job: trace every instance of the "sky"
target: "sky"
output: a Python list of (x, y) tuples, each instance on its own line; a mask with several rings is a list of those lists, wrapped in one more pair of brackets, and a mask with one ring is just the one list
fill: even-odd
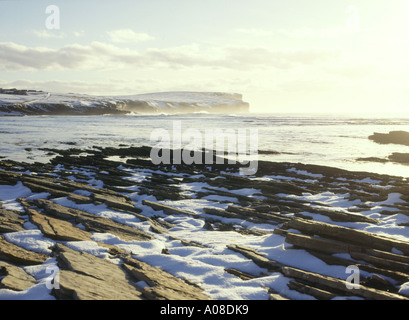
[(126, 95), (170, 91), (209, 91), (241, 93), (253, 112), (286, 113), (338, 113), (343, 112), (366, 113), (391, 112), (409, 113), (409, 0), (335, 0), (234, 0), (119, 0), (115, 1), (97, 0), (20, 0), (8, 1), (0, 0), (0, 87), (32, 89), (63, 93), (70, 92), (98, 95)]

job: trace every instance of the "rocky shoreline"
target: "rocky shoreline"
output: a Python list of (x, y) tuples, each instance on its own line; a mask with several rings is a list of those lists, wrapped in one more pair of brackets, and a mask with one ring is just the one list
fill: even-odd
[[(173, 271), (160, 257), (174, 258), (180, 265), (181, 272), (185, 266), (181, 247), (213, 254), (215, 258), (230, 255), (246, 263), (246, 268), (241, 269), (238, 263), (225, 266), (220, 275), (221, 279), (237, 278), (240, 284), (259, 282), (276, 275), (286, 280), (285, 291), (272, 285), (259, 287), (269, 299), (294, 299), (298, 297), (320, 299), (409, 299), (405, 284), (409, 282), (409, 189), (406, 178), (360, 172), (352, 172), (330, 167), (289, 163), (260, 162), (257, 174), (251, 177), (237, 175), (239, 167), (232, 165), (153, 165), (149, 159), (150, 147), (97, 148), (89, 149), (47, 150), (56, 155), (48, 164), (34, 163), (21, 163), (5, 159), (0, 161), (0, 187), (29, 190), (28, 194), (18, 192), (0, 200), (0, 287), (15, 292), (23, 292), (44, 285), (45, 278), (31, 268), (44, 268), (52, 261), (58, 269), (58, 277), (53, 280), (56, 285), (47, 292), (56, 299), (104, 300), (196, 300), (217, 299), (208, 282), (196, 283), (194, 274)], [(314, 259), (327, 266), (357, 266), (362, 272), (359, 289), (347, 289), (345, 278), (328, 275), (324, 268), (321, 273), (288, 261), (281, 256), (275, 256), (235, 241), (233, 236), (254, 241), (273, 238), (277, 246), (287, 254)], [(199, 237), (181, 238), (178, 231), (184, 227), (177, 217), (190, 219), (200, 225), (195, 232), (208, 233), (208, 237), (225, 239), (217, 248)], [(161, 241), (163, 246), (154, 246), (156, 263), (146, 261), (141, 253), (129, 249), (124, 243), (137, 244), (142, 247)], [(366, 230), (381, 230), (396, 216), (400, 217), (394, 228), (407, 237), (387, 235)], [(330, 193), (346, 203), (344, 210), (318, 199)], [(36, 232), (28, 245), (22, 245), (14, 235)], [(180, 205), (186, 200), (200, 203), (194, 211)], [(52, 244), (47, 248), (39, 249), (34, 242), (39, 238)], [(106, 208), (113, 216), (101, 215), (92, 208)], [(397, 194), (400, 201), (388, 201)], [(243, 188), (256, 192), (242, 192)], [(93, 251), (83, 247), (98, 248)]]
[[(376, 143), (385, 145), (386, 144), (390, 144), (404, 146), (409, 146), (409, 132), (403, 131), (392, 131), (388, 133), (379, 133), (375, 132), (374, 134), (369, 136), (368, 139), (373, 141)], [(405, 165), (409, 165), (409, 153), (395, 152), (385, 158), (373, 157), (367, 157), (355, 159), (358, 161), (362, 161), (384, 163), (392, 162)]]

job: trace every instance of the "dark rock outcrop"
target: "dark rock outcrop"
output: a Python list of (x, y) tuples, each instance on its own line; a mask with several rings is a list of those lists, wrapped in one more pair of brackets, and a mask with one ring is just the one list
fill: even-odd
[(369, 139), (372, 140), (377, 143), (382, 144), (397, 144), (409, 146), (409, 132), (403, 131), (392, 131), (386, 134), (382, 133), (374, 133), (373, 135), (369, 136)]
[(391, 161), (404, 164), (409, 164), (409, 153), (393, 153), (388, 157), (390, 161)]
[[(379, 144), (394, 144), (404, 146), (409, 146), (409, 132), (403, 131), (392, 131), (386, 134), (382, 133), (375, 133), (369, 137), (369, 139)], [(386, 158), (372, 157), (358, 158), (357, 161), (365, 161), (370, 162), (385, 163), (392, 162), (399, 163), (405, 165), (409, 165), (409, 153), (394, 152)]]

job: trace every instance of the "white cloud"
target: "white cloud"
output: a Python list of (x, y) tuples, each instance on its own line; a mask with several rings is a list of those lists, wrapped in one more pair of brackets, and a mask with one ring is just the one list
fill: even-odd
[(75, 31), (74, 34), (75, 37), (81, 37), (85, 35), (85, 31), (83, 30), (79, 30), (81, 31)]
[(300, 65), (318, 65), (338, 58), (339, 52), (335, 50), (320, 49), (274, 50), (262, 47), (202, 47), (196, 44), (184, 46), (159, 49), (155, 48), (144, 51), (138, 51), (119, 47), (111, 44), (96, 42), (86, 45), (75, 44), (67, 45), (59, 49), (54, 49), (42, 47), (30, 47), (10, 42), (0, 42), (0, 70), (64, 70), (68, 69), (75, 70), (109, 70), (133, 67), (144, 68), (193, 68), (197, 67), (218, 69), (245, 70), (262, 70), (267, 68), (286, 69), (294, 68)]
[(118, 43), (119, 43), (142, 42), (155, 39), (152, 36), (146, 33), (138, 33), (130, 29), (118, 29), (120, 30), (116, 30), (108, 32), (107, 33), (111, 41)]
[(44, 29), (42, 30), (33, 30), (31, 31), (34, 36), (41, 39), (62, 39), (71, 36), (76, 37), (74, 38), (83, 37), (85, 34), (85, 30), (75, 31), (71, 33), (62, 32), (58, 30), (48, 30)]
[[(125, 57), (130, 54), (125, 50), (106, 44), (98, 42), (94, 42), (89, 45), (84, 45), (74, 44), (65, 46), (59, 49), (53, 49), (42, 47), (30, 47), (10, 42), (0, 43), (0, 69), (13, 71), (18, 70), (53, 70), (76, 69), (93, 69), (114, 67), (113, 63), (122, 57)], [(137, 56), (134, 52), (132, 55)]]
[(32, 30), (33, 33), (36, 37), (44, 39), (60, 39), (66, 37), (66, 34), (62, 32), (58, 31), (38, 30)]
[(137, 80), (133, 79), (124, 83), (123, 79), (104, 79), (101, 81), (72, 81), (50, 80), (43, 81), (39, 80), (35, 81), (32, 80), (20, 79), (21, 80), (9, 81), (0, 80), (0, 88), (10, 88), (27, 89), (47, 91), (58, 93), (68, 93), (70, 92), (75, 93), (97, 95), (126, 95), (149, 92), (155, 84), (154, 80), (145, 79)]

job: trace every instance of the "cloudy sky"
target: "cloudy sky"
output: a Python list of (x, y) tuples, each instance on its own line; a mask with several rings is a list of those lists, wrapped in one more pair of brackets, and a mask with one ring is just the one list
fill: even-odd
[(73, 92), (103, 95), (119, 95), (166, 91), (222, 91), (242, 93), (254, 112), (409, 112), (409, 0), (335, 0), (285, 0), (132, 0), (68, 0), (62, 1), (22, 0), (4, 1), (0, 3), (0, 87), (11, 87), (63, 92)]

